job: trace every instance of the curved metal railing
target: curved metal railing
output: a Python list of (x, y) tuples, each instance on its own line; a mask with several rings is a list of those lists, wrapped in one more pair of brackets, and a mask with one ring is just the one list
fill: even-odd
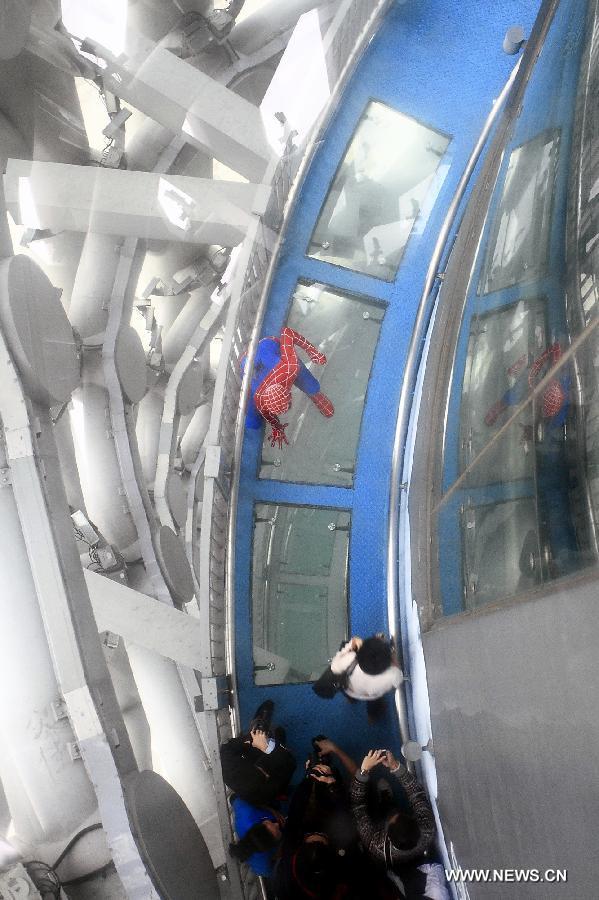
[[(397, 613), (399, 604), (399, 514), (401, 490), (408, 488), (401, 481), (404, 464), (404, 454), (412, 404), (422, 352), (436, 297), (442, 260), (461, 202), (496, 119), (512, 87), (520, 65), (519, 59), (500, 94), (495, 101), (458, 183), (432, 254), (419, 304), (405, 365), (395, 430), (390, 479), (387, 539), (387, 603), (390, 628), (395, 634), (396, 646), (401, 647), (401, 637)], [(406, 706), (402, 690), (398, 688), (396, 697), (402, 742), (410, 739)]]

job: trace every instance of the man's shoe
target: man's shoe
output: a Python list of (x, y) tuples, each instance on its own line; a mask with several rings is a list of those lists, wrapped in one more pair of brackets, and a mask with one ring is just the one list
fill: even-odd
[(250, 724), (250, 730), (257, 728), (267, 732), (270, 730), (270, 726), (274, 709), (274, 702), (268, 698), (257, 708)]

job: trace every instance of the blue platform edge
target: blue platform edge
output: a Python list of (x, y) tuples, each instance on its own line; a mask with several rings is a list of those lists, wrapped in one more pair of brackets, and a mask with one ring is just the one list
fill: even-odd
[[(502, 53), (503, 35), (511, 25), (520, 24), (528, 34), (539, 6), (538, 0), (506, 0), (494, 3), (411, 0), (409, 4), (394, 3), (352, 77), (304, 181), (290, 221), (274, 277), (262, 334), (276, 334), (284, 324), (295, 285), (303, 277), (369, 297), (387, 305), (371, 373), (358, 448), (354, 488), (288, 484), (256, 478), (263, 432), (246, 432), (242, 457), (236, 541), (235, 610), (237, 679), (242, 722), (245, 727), (255, 708), (268, 696), (276, 702), (275, 722), (286, 726), (288, 745), (302, 762), (310, 749), (310, 737), (322, 731), (360, 761), (366, 749), (376, 746), (399, 750), (399, 730), (393, 713), (383, 724), (368, 726), (364, 704), (349, 705), (342, 695), (329, 702), (317, 699), (309, 684), (260, 687), (254, 685), (250, 607), (251, 551), (254, 503), (266, 501), (350, 509), (352, 517), (349, 564), (349, 633), (367, 635), (388, 628), (386, 605), (386, 559), (389, 482), (395, 422), (407, 351), (429, 261), (441, 226), (467, 160), (495, 98), (501, 90), (516, 60)], [(378, 100), (452, 137), (443, 162), (450, 166), (424, 229), (412, 233), (394, 283), (388, 283), (306, 257), (305, 252), (323, 201), (346, 148), (365, 109), (370, 100)]]

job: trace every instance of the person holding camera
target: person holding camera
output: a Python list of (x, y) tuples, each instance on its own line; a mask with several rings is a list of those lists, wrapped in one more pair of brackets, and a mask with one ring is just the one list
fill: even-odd
[[(351, 807), (355, 818), (361, 842), (369, 856), (380, 869), (385, 868), (390, 879), (402, 890), (406, 900), (421, 898), (428, 900), (449, 900), (449, 894), (445, 880), (443, 868), (437, 859), (434, 843), (436, 829), (433, 811), (425, 791), (414, 776), (398, 763), (390, 750), (370, 750), (363, 759), (360, 769), (355, 775), (350, 792)], [(380, 764), (384, 765), (398, 781), (404, 791), (408, 805), (407, 813), (394, 803), (382, 820), (375, 818), (369, 808), (368, 791), (370, 772)]]
[(261, 807), (269, 807), (276, 803), (278, 797), (286, 792), (296, 766), (296, 760), (284, 744), (285, 734), (282, 728), (274, 729), (271, 735), (270, 724), (274, 704), (270, 701), (265, 701), (256, 712), (248, 734), (232, 738), (220, 748), (221, 765), (224, 782), (236, 795), (254, 806)]
[(297, 844), (304, 834), (315, 833), (325, 835), (329, 844), (335, 852), (342, 851), (342, 855), (357, 843), (357, 832), (350, 808), (348, 792), (337, 769), (333, 766), (331, 757), (320, 749), (320, 742), (324, 741), (325, 747), (330, 743), (322, 735), (312, 741), (313, 749), (305, 763), (305, 777), (295, 790), (291, 798), (285, 832), (285, 840)]
[(363, 860), (359, 847), (357, 831), (350, 808), (347, 790), (329, 756), (320, 751), (319, 740), (328, 743), (323, 736), (313, 739), (313, 749), (305, 763), (305, 776), (291, 797), (281, 850), (274, 874), (274, 885), (277, 897), (293, 900), (316, 897), (326, 900), (334, 900), (338, 897), (350, 900), (361, 900), (365, 895), (366, 885), (361, 878)]

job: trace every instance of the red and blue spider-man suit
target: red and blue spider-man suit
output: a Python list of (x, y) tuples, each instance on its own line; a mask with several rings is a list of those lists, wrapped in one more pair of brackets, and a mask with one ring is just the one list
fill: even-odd
[[(506, 371), (509, 376), (516, 379), (514, 384), (487, 412), (484, 420), (487, 426), (492, 426), (500, 415), (510, 406), (515, 406), (522, 402), (529, 391), (533, 389), (538, 379), (544, 377), (551, 368), (557, 364), (562, 355), (561, 344), (556, 341), (543, 352), (532, 364), (527, 372), (527, 355), (523, 356)], [(542, 393), (540, 400), (540, 415), (549, 422), (550, 427), (554, 428), (563, 425), (568, 415), (571, 377), (568, 368), (563, 368), (556, 377), (551, 380)]]
[[(277, 443), (279, 448), (288, 443), (285, 433), (286, 423), (280, 423), (279, 414), (287, 412), (291, 405), (291, 388), (294, 384), (308, 396), (326, 418), (334, 415), (334, 407), (330, 400), (321, 392), (319, 383), (297, 356), (295, 345), (304, 349), (315, 364), (324, 365), (327, 357), (299, 333), (288, 327), (283, 327), (280, 337), (266, 337), (259, 342), (255, 359), (246, 426), (252, 428), (259, 428), (264, 420), (273, 427), (269, 439), (273, 448)], [(246, 359), (245, 353), (240, 360), (240, 370), (243, 375)]]

